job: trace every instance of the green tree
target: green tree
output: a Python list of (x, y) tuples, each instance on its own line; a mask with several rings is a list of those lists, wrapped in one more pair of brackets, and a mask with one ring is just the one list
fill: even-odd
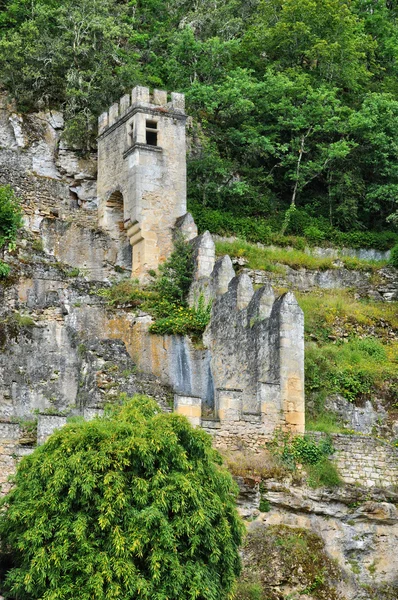
[(6, 576), (6, 584), (13, 596), (23, 599), (130, 600), (134, 598), (157, 600), (180, 600), (184, 599), (215, 600), (230, 598), (235, 579), (240, 570), (238, 547), (241, 541), (242, 527), (235, 508), (236, 487), (229, 473), (221, 467), (221, 459), (211, 445), (211, 438), (201, 430), (192, 428), (183, 416), (160, 414), (156, 402), (144, 397), (135, 397), (103, 418), (72, 423), (54, 434), (47, 442), (21, 461), (15, 477), (15, 486), (3, 501), (0, 524), (0, 536), (4, 548), (10, 552), (15, 565)]
[(283, 69), (295, 68), (309, 73), (312, 77), (330, 84), (343, 86), (348, 89), (354, 89), (366, 83), (370, 75), (368, 67), (368, 57), (372, 52), (376, 44), (364, 30), (364, 25), (352, 9), (351, 0), (261, 0), (252, 25), (247, 30), (244, 43), (248, 50), (249, 63), (262, 71), (271, 62)]
[(127, 7), (113, 0), (68, 0), (64, 3), (35, 0), (28, 6), (24, 0), (13, 0), (3, 18), (3, 22), (17, 19), (17, 24), (8, 30), (3, 26), (0, 38), (0, 63), (1, 81), (17, 100), (20, 106), (29, 108), (54, 106), (63, 107), (67, 121), (67, 135), (71, 141), (86, 148), (94, 141), (97, 115), (112, 102), (117, 94), (121, 94), (127, 84), (136, 81), (140, 78), (139, 68), (131, 51), (131, 60), (125, 60), (128, 47)]
[(365, 184), (365, 191), (362, 206), (362, 220), (369, 227), (375, 218), (393, 220), (398, 207), (398, 101), (391, 93), (374, 93), (367, 94), (360, 109), (351, 115), (349, 124), (353, 137), (358, 142), (353, 158), (355, 162), (361, 166), (362, 174)]

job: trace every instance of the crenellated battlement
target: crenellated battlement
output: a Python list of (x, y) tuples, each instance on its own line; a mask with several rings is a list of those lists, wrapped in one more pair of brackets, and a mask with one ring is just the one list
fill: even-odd
[(149, 87), (137, 86), (132, 89), (131, 94), (126, 94), (120, 98), (119, 102), (112, 104), (108, 110), (100, 115), (98, 119), (98, 135), (102, 135), (107, 130), (135, 110), (145, 110), (149, 112), (173, 113), (177, 115), (185, 116), (185, 94), (174, 92), (169, 93), (163, 90), (154, 89), (151, 94)]

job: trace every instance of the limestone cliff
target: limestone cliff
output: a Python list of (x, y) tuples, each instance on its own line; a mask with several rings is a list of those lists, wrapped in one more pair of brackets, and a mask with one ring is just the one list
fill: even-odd
[[(97, 227), (96, 162), (94, 154), (84, 158), (62, 141), (62, 114), (42, 113), (21, 118), (3, 97), (0, 109), (0, 184), (11, 183), (23, 200), (26, 225), (15, 251), (4, 258), (12, 267), (12, 277), (0, 286), (0, 484), (6, 492), (6, 481), (19, 457), (31, 451), (36, 436), (39, 443), (56, 427), (64, 423), (67, 415), (80, 414), (90, 417), (123, 392), (130, 394), (140, 392), (152, 394), (167, 411), (171, 403), (170, 384), (180, 387), (181, 396), (194, 396), (194, 391), (205, 387), (210, 359), (205, 349), (194, 347), (189, 340), (147, 338), (149, 316), (116, 309), (110, 311), (96, 291), (130, 272), (131, 258), (117, 241)], [(334, 442), (340, 446), (340, 465), (346, 479), (357, 483), (334, 490), (313, 490), (290, 481), (263, 480), (261, 489), (258, 481), (245, 481), (250, 501), (241, 500), (254, 542), (249, 536), (244, 558), (247, 580), (261, 578), (269, 598), (389, 600), (397, 598), (397, 551), (398, 547), (397, 498), (395, 492), (376, 489), (379, 485), (391, 485), (395, 476), (396, 456), (389, 445), (383, 460), (383, 444), (373, 440), (368, 447), (358, 435)], [(327, 588), (310, 589), (300, 571), (305, 565), (284, 558), (284, 554), (261, 529), (269, 526), (296, 530), (298, 538), (305, 530), (324, 556), (318, 564), (324, 569)], [(239, 331), (240, 339), (249, 338), (257, 327), (267, 337), (273, 330), (258, 317), (270, 317), (276, 299), (263, 296), (262, 308), (268, 315), (250, 314), (250, 297), (245, 305), (245, 323), (239, 323), (235, 314), (227, 326)], [(233, 276), (232, 267), (224, 262), (209, 270), (210, 283), (225, 293)], [(229, 347), (215, 321), (207, 334), (209, 345), (224, 346), (224, 361), (228, 360)], [(221, 300), (220, 323), (228, 320), (232, 300), (238, 301), (234, 282), (225, 300)], [(258, 536), (270, 558), (267, 573), (262, 569), (258, 547)], [(260, 496), (268, 503), (269, 512), (260, 512)], [(364, 473), (356, 477), (364, 463), (364, 455), (370, 457)], [(227, 284), (222, 276), (229, 268), (230, 274)], [(256, 384), (244, 372), (249, 387)]]

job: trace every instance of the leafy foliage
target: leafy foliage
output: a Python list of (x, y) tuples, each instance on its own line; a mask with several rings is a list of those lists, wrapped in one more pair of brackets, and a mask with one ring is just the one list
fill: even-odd
[(187, 306), (187, 297), (192, 280), (194, 264), (193, 257), (193, 248), (182, 236), (178, 236), (175, 241), (173, 253), (159, 268), (159, 273), (153, 272), (154, 281), (147, 287), (140, 286), (138, 280), (125, 280), (111, 287), (99, 290), (99, 295), (107, 299), (111, 306), (124, 306), (130, 308), (138, 307), (152, 315), (156, 320), (150, 327), (150, 331), (155, 334), (190, 335), (195, 341), (199, 340), (210, 319), (211, 303), (206, 303), (203, 296), (199, 297), (194, 307)]
[[(0, 186), (0, 252), (6, 248), (10, 251), (15, 248), (15, 243), (18, 231), (22, 225), (22, 211), (18, 200), (11, 186), (7, 185), (8, 186)], [(8, 277), (11, 271), (11, 267), (0, 258), (0, 280)]]
[(308, 475), (308, 484), (313, 487), (326, 486), (333, 487), (339, 485), (341, 481), (336, 468), (329, 458), (333, 451), (333, 446), (329, 435), (317, 442), (309, 436), (292, 436), (288, 433), (276, 432), (272, 441), (267, 444), (270, 451), (276, 457), (289, 469), (293, 471), (297, 469), (298, 464), (304, 465)]
[(172, 305), (168, 308), (166, 316), (157, 319), (150, 327), (151, 333), (163, 334), (190, 335), (196, 338), (200, 337), (210, 320), (211, 308), (211, 303), (206, 303), (201, 295), (196, 306), (193, 308), (186, 306), (176, 305)]
[(153, 288), (159, 293), (160, 297), (172, 303), (184, 303), (188, 294), (190, 286), (192, 282), (194, 265), (193, 256), (193, 247), (186, 241), (182, 235), (178, 235), (174, 242), (174, 248), (172, 253), (168, 259), (159, 267), (160, 275), (156, 280)]
[(92, 422), (73, 422), (54, 434), (47, 442), (21, 461), (15, 479), (15, 486), (2, 503), (0, 533), (3, 546), (10, 551), (14, 566), (6, 576), (6, 585), (17, 598), (54, 600), (58, 598), (142, 598), (165, 599), (195, 598), (210, 600), (228, 599), (240, 566), (238, 548), (242, 534), (242, 527), (234, 505), (237, 489), (228, 472), (221, 467), (221, 458), (211, 446), (210, 437), (201, 430), (195, 429), (181, 416), (160, 414), (156, 402), (144, 397), (137, 397)]
[[(94, 143), (96, 116), (136, 83), (186, 92), (188, 112), (193, 116), (189, 162), (189, 202), (196, 217), (205, 222), (209, 210), (215, 227), (258, 242), (284, 228), (291, 234), (294, 220), (292, 213), (284, 223), (284, 217), (290, 205), (306, 214), (308, 238), (314, 242), (334, 239), (338, 232), (366, 233), (366, 229), (381, 231), (398, 226), (397, 189), (398, 57), (397, 14), (395, 4), (365, 0), (278, 0), (251, 2), (236, 0), (185, 2), (91, 0), (4, 0), (0, 17), (0, 80), (24, 109), (58, 106), (65, 109), (68, 139), (86, 151)], [(333, 237), (319, 223), (320, 219), (333, 230)]]
[(5, 262), (0, 259), (0, 279), (8, 277), (11, 271), (11, 267), (5, 263)]
[(398, 268), (398, 244), (397, 244), (392, 248), (390, 258), (390, 264), (396, 268)]
[(19, 202), (11, 186), (0, 186), (0, 249), (4, 248), (4, 246), (12, 247), (15, 242), (18, 230), (19, 230), (22, 224), (22, 213)]

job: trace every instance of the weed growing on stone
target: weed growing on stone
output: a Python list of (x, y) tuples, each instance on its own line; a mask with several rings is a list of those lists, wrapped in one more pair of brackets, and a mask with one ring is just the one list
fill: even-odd
[(190, 307), (187, 303), (187, 298), (193, 275), (193, 253), (191, 245), (180, 236), (175, 242), (175, 247), (173, 253), (160, 267), (158, 273), (152, 272), (153, 282), (145, 287), (141, 286), (137, 280), (125, 280), (111, 287), (100, 289), (97, 294), (106, 299), (110, 306), (126, 308), (139, 309), (151, 315), (155, 320), (150, 327), (150, 333), (162, 335), (190, 335), (196, 344), (200, 342), (202, 334), (210, 319), (211, 303), (207, 303), (203, 296), (199, 297), (195, 307)]
[(332, 487), (338, 486), (341, 482), (338, 472), (336, 468), (329, 458), (334, 452), (332, 442), (330, 437), (326, 437), (317, 442), (308, 436), (292, 436), (291, 434), (277, 431), (272, 440), (266, 445), (269, 450), (287, 469), (293, 473), (297, 473), (299, 465), (302, 465), (307, 473), (307, 483), (312, 487), (319, 487), (321, 486)]
[(37, 252), (43, 252), (44, 250), (43, 242), (41, 238), (37, 238), (33, 240), (32, 245), (32, 250), (36, 251)]
[(341, 256), (338, 260), (328, 257), (320, 257), (312, 255), (303, 250), (305, 249), (273, 247), (261, 247), (249, 243), (243, 240), (236, 240), (234, 241), (220, 241), (216, 242), (216, 251), (218, 255), (230, 254), (233, 257), (239, 257), (247, 260), (247, 267), (252, 269), (278, 273), (285, 271), (281, 265), (286, 265), (294, 269), (324, 270), (339, 268), (341, 265), (350, 270), (359, 270), (374, 271), (386, 265), (388, 261), (368, 261), (346, 256)]
[(186, 335), (191, 335), (196, 339), (200, 338), (210, 319), (211, 307), (211, 303), (206, 303), (202, 295), (198, 301), (196, 307), (192, 307), (179, 305), (174, 305), (167, 316), (157, 319), (150, 327), (151, 333), (163, 334)]
[(22, 225), (22, 211), (19, 200), (10, 185), (6, 186), (0, 186), (0, 249), (7, 247), (10, 251), (15, 247), (15, 243), (18, 232)]
[(0, 258), (0, 279), (7, 278), (11, 271), (11, 267), (3, 261)]
[(236, 476), (247, 477), (260, 477), (263, 479), (267, 479), (271, 478), (280, 479), (284, 478), (288, 473), (287, 469), (268, 449), (263, 449), (259, 452), (254, 452), (248, 449), (242, 449), (231, 452), (227, 451), (220, 451), (224, 459), (226, 465), (231, 473)]
[[(19, 229), (22, 227), (22, 210), (19, 201), (11, 187), (8, 185), (6, 186), (0, 186), (0, 252), (7, 248), (9, 252), (16, 248), (16, 240)], [(8, 278), (11, 272), (11, 267), (0, 258), (0, 280)]]
[[(283, 597), (298, 598), (305, 594), (310, 594), (314, 600), (337, 600), (341, 597), (335, 588), (335, 582), (341, 578), (339, 569), (334, 562), (326, 554), (323, 541), (315, 534), (305, 529), (288, 527), (283, 525), (274, 525), (255, 528), (249, 532), (244, 542), (243, 551), (243, 571), (236, 590), (235, 600), (276, 600)], [(289, 596), (285, 596), (287, 588), (290, 592)]]

